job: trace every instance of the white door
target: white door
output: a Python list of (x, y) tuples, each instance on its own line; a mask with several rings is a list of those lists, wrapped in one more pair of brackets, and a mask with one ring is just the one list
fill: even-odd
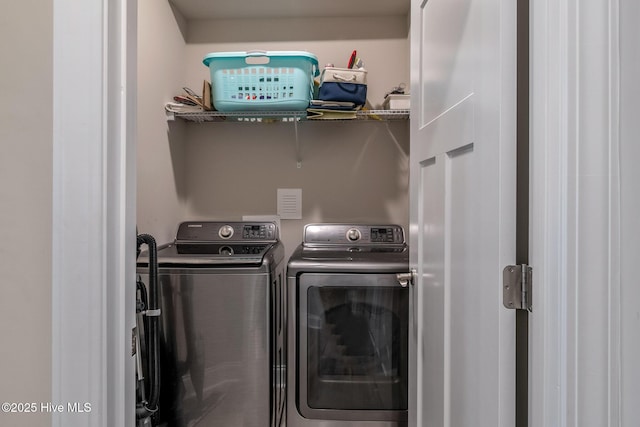
[(417, 274), (412, 291), (410, 385), (410, 427), (482, 427), (513, 426), (515, 414), (515, 340), (514, 333), (515, 313), (502, 307), (502, 267), (515, 262), (515, 0), (412, 0), (411, 23), (411, 208), (410, 229), (411, 263)]

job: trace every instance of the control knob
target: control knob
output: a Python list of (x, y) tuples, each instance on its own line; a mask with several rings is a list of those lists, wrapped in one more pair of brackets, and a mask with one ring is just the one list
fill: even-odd
[(228, 246), (225, 246), (219, 249), (219, 253), (220, 255), (229, 256), (234, 255), (234, 252), (232, 248)]
[(224, 239), (228, 239), (232, 236), (234, 232), (233, 228), (229, 225), (223, 225), (219, 230), (219, 236)]
[(358, 229), (352, 228), (348, 230), (346, 236), (349, 241), (354, 242), (360, 239), (361, 235), (360, 231)]

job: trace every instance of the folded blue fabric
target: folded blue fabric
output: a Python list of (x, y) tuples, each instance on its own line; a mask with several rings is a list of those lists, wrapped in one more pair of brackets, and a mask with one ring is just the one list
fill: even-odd
[(362, 106), (366, 103), (367, 91), (367, 85), (365, 84), (335, 82), (324, 82), (319, 86), (318, 99), (325, 101), (330, 101), (353, 102), (357, 106)]

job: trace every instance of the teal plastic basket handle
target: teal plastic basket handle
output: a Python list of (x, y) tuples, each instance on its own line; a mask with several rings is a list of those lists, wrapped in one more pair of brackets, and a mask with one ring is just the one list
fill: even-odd
[(252, 50), (250, 51), (246, 51), (245, 63), (249, 65), (265, 65), (270, 63), (272, 61), (268, 55), (267, 51), (259, 50)]
[(267, 51), (261, 50), (249, 50), (251, 51), (246, 51), (246, 55), (249, 56), (266, 56), (268, 55)]
[(258, 50), (252, 50), (246, 52), (245, 63), (249, 65), (263, 65), (270, 64), (271, 60), (266, 51)]
[[(259, 50), (251, 50), (245, 52), (246, 56), (245, 59), (245, 63), (252, 65), (264, 65), (269, 63), (271, 59), (270, 56), (274, 53), (269, 51)], [(311, 62), (312, 66), (312, 76), (317, 77), (320, 73), (317, 58), (311, 56), (310, 54), (308, 58)], [(289, 52), (292, 54), (300, 54), (305, 52)]]

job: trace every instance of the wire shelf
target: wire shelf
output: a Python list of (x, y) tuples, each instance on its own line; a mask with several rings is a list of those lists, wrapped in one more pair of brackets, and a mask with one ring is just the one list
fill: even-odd
[[(167, 116), (169, 120), (174, 120), (178, 118), (185, 121), (198, 123), (213, 122), (250, 122), (261, 123), (288, 122), (307, 121), (307, 111), (277, 111), (271, 112), (267, 111), (253, 112), (234, 112), (224, 113), (216, 111), (188, 112), (177, 112), (167, 111)], [(410, 110), (357, 110), (354, 118), (342, 119), (339, 121), (360, 120), (376, 120), (380, 121), (401, 120), (408, 120), (410, 115)], [(312, 120), (315, 121), (336, 121), (334, 120)]]

